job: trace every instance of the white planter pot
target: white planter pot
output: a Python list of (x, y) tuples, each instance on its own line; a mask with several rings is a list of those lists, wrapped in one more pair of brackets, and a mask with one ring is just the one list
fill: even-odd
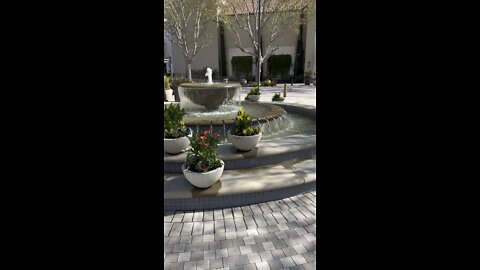
[(186, 136), (180, 138), (172, 139), (168, 139), (164, 138), (164, 151), (169, 154), (178, 154), (184, 152), (190, 145), (190, 141), (187, 137), (192, 137), (192, 133), (190, 130), (190, 134)]
[(240, 136), (232, 135), (229, 131), (228, 133), (228, 141), (237, 149), (243, 151), (249, 151), (256, 147), (256, 146), (259, 142), (261, 139), (262, 135), (261, 131), (259, 134), (251, 136)]
[(260, 98), (260, 95), (250, 95), (248, 98), (249, 100), (254, 102), (258, 102)]
[(223, 173), (225, 165), (223, 161), (221, 159), (220, 161), (222, 165), (222, 166), (212, 171), (207, 172), (205, 173), (193, 172), (187, 169), (186, 168), (186, 164), (182, 164), (182, 170), (184, 175), (189, 182), (194, 186), (198, 188), (208, 188), (215, 184), (221, 177)]
[(166, 97), (167, 101), (175, 101), (175, 98), (173, 94), (173, 90), (171, 89), (167, 89), (169, 90), (164, 90), (166, 94)]

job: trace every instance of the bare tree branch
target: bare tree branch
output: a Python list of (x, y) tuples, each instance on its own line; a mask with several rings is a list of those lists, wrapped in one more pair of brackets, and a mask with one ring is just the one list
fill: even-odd
[(217, 5), (216, 0), (167, 0), (164, 4), (164, 14), (166, 21), (164, 24), (165, 29), (170, 33), (169, 40), (174, 44), (181, 48), (183, 54), (187, 65), (187, 76), (191, 81), (191, 68), (190, 64), (194, 61), (195, 57), (204, 46), (208, 45), (211, 40), (208, 39), (206, 30), (210, 22), (213, 22), (217, 14)]
[[(224, 0), (228, 13), (223, 16), (225, 22), (225, 26), (234, 33), (234, 40), (235, 46), (243, 52), (257, 57), (257, 70), (261, 70), (262, 62), (279, 49), (279, 43), (288, 32), (297, 33), (299, 25), (303, 22), (299, 14), (303, 9), (307, 14), (312, 11), (314, 0)], [(244, 43), (242, 43), (240, 30), (248, 34), (249, 40), (253, 46), (254, 52), (248, 51)], [(261, 33), (263, 44), (265, 51), (260, 46), (260, 41), (257, 33)], [(261, 9), (258, 10), (259, 4)]]

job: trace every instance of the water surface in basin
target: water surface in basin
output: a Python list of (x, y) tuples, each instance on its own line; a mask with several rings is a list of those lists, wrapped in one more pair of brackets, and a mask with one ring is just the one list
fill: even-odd
[(249, 116), (253, 119), (264, 117), (269, 114), (273, 109), (267, 105), (265, 105), (254, 103), (242, 102), (240, 106), (240, 102), (231, 102), (231, 103), (221, 106), (218, 110), (209, 112), (186, 112), (187, 114), (183, 117), (184, 121), (188, 123), (192, 123), (200, 121), (213, 121), (217, 122), (223, 120), (226, 122), (235, 119), (240, 109), (243, 108)]
[[(316, 130), (316, 122), (315, 120), (303, 115), (295, 113), (286, 113), (281, 117), (277, 119), (271, 120), (265, 123), (259, 123), (262, 130), (262, 140), (266, 140), (275, 138), (279, 138), (296, 134), (307, 132), (312, 130)], [(217, 126), (219, 125), (211, 127), (214, 133), (219, 133), (222, 137), (222, 143), (227, 143), (226, 135), (229, 131), (230, 127), (228, 126)], [(190, 126), (194, 132), (202, 132), (206, 130), (211, 128), (207, 126), (200, 126)], [(253, 122), (256, 126), (258, 123)]]

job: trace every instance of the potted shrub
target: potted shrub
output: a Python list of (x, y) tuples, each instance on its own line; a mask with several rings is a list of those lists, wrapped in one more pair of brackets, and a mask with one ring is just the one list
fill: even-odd
[(170, 78), (168, 76), (164, 75), (164, 85), (165, 97), (166, 101), (175, 101), (173, 94), (173, 89), (170, 88)]
[(247, 95), (245, 99), (246, 100), (255, 101), (253, 102), (258, 102), (260, 97), (260, 91), (259, 87), (258, 87), (251, 89), (249, 93)]
[(311, 72), (305, 72), (304, 78), (305, 80), (305, 85), (309, 85), (311, 84), (311, 80), (313, 76), (313, 73)]
[(192, 132), (190, 128), (187, 128), (182, 120), (185, 113), (184, 108), (180, 109), (180, 105), (177, 103), (173, 103), (169, 105), (164, 107), (164, 151), (169, 154), (177, 154), (181, 153), (187, 149), (190, 145), (190, 141), (188, 137), (192, 137)]
[(280, 102), (284, 101), (284, 99), (281, 95), (279, 91), (277, 94), (276, 92), (272, 98), (272, 101), (280, 101)]
[(202, 133), (197, 134), (191, 138), (191, 147), (188, 151), (186, 162), (182, 166), (183, 173), (187, 180), (194, 186), (198, 188), (207, 188), (215, 184), (222, 176), (224, 169), (224, 162), (218, 158), (217, 152), (218, 144), (220, 140), (220, 134), (213, 134), (208, 130)]
[(252, 120), (246, 112), (242, 108), (235, 119), (235, 123), (233, 128), (229, 131), (228, 135), (228, 139), (236, 149), (243, 151), (249, 151), (254, 148), (258, 144), (261, 139), (262, 135), (260, 127), (256, 127), (252, 124)]

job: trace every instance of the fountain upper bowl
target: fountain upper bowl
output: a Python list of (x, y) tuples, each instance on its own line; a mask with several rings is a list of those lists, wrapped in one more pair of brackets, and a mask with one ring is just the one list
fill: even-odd
[(184, 83), (179, 85), (178, 90), (181, 106), (188, 111), (213, 111), (218, 110), (221, 105), (226, 101), (231, 101), (237, 94), (241, 88), (240, 83)]

